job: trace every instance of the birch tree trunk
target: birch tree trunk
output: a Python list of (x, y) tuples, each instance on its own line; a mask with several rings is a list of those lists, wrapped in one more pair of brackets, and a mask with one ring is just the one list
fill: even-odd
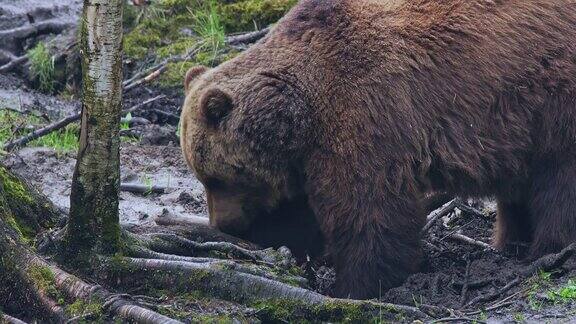
[(122, 59), (122, 18), (123, 0), (85, 0), (81, 28), (81, 42), (83, 77), (83, 95), (82, 118), (80, 137), (80, 146), (73, 181), (71, 195), (71, 206), (66, 238), (67, 251), (74, 257), (90, 255), (94, 253), (105, 254), (113, 254), (120, 249), (120, 232), (118, 210), (118, 196), (120, 179), (119, 156), (119, 136), (121, 105)]

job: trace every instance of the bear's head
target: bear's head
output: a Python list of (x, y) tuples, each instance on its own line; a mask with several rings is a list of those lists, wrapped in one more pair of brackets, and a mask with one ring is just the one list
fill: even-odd
[[(312, 117), (309, 112), (310, 104), (305, 95), (291, 82), (269, 68), (246, 66), (233, 60), (211, 70), (204, 67), (194, 67), (188, 71), (185, 81), (186, 96), (181, 119), (181, 146), (187, 162), (206, 189), (210, 221), (211, 225), (224, 232), (263, 244), (278, 245), (286, 242), (277, 235), (286, 235), (288, 228), (293, 228), (302, 234), (310, 223), (315, 223), (314, 216), (307, 204), (304, 188), (303, 162), (313, 143)], [(258, 242), (258, 232), (266, 237)], [(318, 236), (316, 226), (312, 234)], [(251, 61), (244, 58), (241, 62)]]

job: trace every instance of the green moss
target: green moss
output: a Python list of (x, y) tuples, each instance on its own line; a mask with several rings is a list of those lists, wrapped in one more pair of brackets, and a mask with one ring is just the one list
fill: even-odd
[(293, 6), (297, 3), (297, 0), (247, 0), (243, 1), (237, 1), (220, 7), (220, 12), (222, 20), (227, 32), (243, 31), (263, 28), (277, 21)]
[(27, 193), (27, 191), (22, 182), (21, 182), (16, 178), (9, 174), (6, 168), (0, 165), (0, 183), (2, 184), (4, 193), (8, 196), (8, 199), (15, 202), (20, 201), (24, 203), (30, 204), (34, 202), (33, 198)]
[(192, 38), (186, 38), (177, 41), (167, 46), (161, 47), (157, 50), (157, 55), (161, 58), (165, 58), (176, 55), (181, 55), (187, 53), (189, 49), (193, 47), (198, 41)]
[(63, 296), (57, 288), (55, 282), (55, 276), (51, 269), (46, 266), (42, 266), (34, 265), (29, 267), (27, 272), (29, 276), (39, 290), (44, 292), (48, 296), (54, 299), (61, 305), (64, 301)]
[(147, 27), (140, 26), (124, 37), (124, 53), (129, 57), (135, 59), (141, 59), (147, 55), (149, 51), (154, 49), (162, 44), (161, 38), (159, 34), (151, 31)]
[(244, 0), (236, 1), (212, 0), (208, 1), (198, 0), (161, 0), (141, 10), (139, 24), (125, 35), (124, 42), (124, 51), (127, 57), (137, 60), (141, 60), (146, 57), (156, 57), (160, 59), (176, 55), (181, 55), (186, 53), (195, 46), (200, 46), (201, 50), (190, 62), (170, 64), (169, 70), (159, 81), (160, 86), (173, 87), (181, 87), (183, 77), (190, 66), (198, 65), (215, 66), (236, 56), (238, 52), (225, 48), (224, 43), (225, 34), (248, 31), (274, 23), (281, 17), (298, 1), (294, 0)]
[(74, 303), (67, 305), (65, 308), (66, 313), (71, 317), (86, 315), (90, 314), (90, 318), (92, 322), (94, 321), (98, 321), (104, 316), (103, 309), (103, 303), (95, 297), (88, 303), (81, 299), (77, 299)]
[(334, 301), (317, 305), (309, 305), (299, 301), (277, 299), (275, 300), (264, 300), (253, 304), (252, 307), (256, 309), (259, 319), (265, 322), (277, 323), (286, 322), (290, 322), (323, 321), (345, 323), (381, 323), (383, 317), (390, 318), (395, 318), (399, 315), (399, 310), (385, 309), (376, 309), (373, 305), (362, 303), (353, 304), (348, 302)]
[(198, 64), (194, 62), (179, 62), (177, 63), (169, 63), (166, 71), (162, 74), (158, 80), (159, 84), (164, 87), (175, 88), (183, 88), (183, 83), (186, 72), (192, 67)]

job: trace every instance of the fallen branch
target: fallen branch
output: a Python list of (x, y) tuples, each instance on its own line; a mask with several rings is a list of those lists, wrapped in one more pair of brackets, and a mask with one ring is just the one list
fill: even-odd
[(487, 322), (476, 319), (465, 317), (446, 317), (448, 318), (444, 318), (432, 321), (431, 324), (444, 323), (454, 322), (463, 323), (485, 323)]
[[(11, 141), (7, 143), (3, 146), (3, 150), (8, 151), (12, 150), (16, 147), (22, 147), (34, 140), (44, 136), (50, 133), (61, 129), (74, 122), (79, 121), (81, 117), (81, 113), (78, 113), (71, 116), (66, 117), (54, 123), (41, 128), (34, 131), (18, 139)], [(147, 105), (165, 97), (164, 95), (161, 95), (147, 100), (130, 108), (123, 111), (122, 112), (123, 115), (136, 111)]]
[(168, 213), (164, 213), (155, 220), (156, 224), (166, 226), (177, 225), (182, 226), (186, 226), (195, 225), (199, 224), (209, 226), (209, 219), (206, 217), (191, 215), (181, 216)]
[(460, 198), (454, 198), (437, 209), (431, 212), (427, 217), (427, 223), (423, 228), (421, 232), (423, 234), (427, 233), (429, 229), (433, 226), (438, 219), (450, 213), (456, 208), (458, 208), (464, 212), (483, 217), (485, 216), (483, 213), (476, 209), (463, 202)]
[(123, 89), (124, 93), (126, 93), (141, 85), (152, 81), (156, 79), (163, 73), (168, 69), (168, 63), (174, 63), (188, 60), (195, 56), (199, 52), (202, 47), (203, 43), (200, 42), (194, 45), (185, 55), (172, 56), (166, 59), (160, 63), (150, 68), (135, 74), (133, 77), (123, 82)]
[(571, 244), (558, 253), (546, 255), (540, 258), (535, 261), (529, 266), (522, 270), (521, 275), (526, 277), (532, 276), (540, 271), (549, 271), (557, 268), (561, 266), (571, 257), (576, 253), (576, 242)]
[(0, 73), (4, 73), (12, 71), (12, 70), (18, 66), (23, 64), (28, 61), (28, 56), (26, 55), (22, 55), (24, 56), (17, 57), (13, 59), (9, 62), (1, 66), (0, 67)]
[(51, 33), (56, 34), (60, 33), (64, 30), (72, 26), (72, 24), (55, 20), (47, 20), (44, 21), (28, 25), (21, 27), (5, 30), (0, 31), (0, 39), (4, 42), (10, 42), (17, 39), (25, 39), (31, 36), (41, 34)]
[(470, 306), (480, 302), (486, 302), (491, 301), (495, 299), (508, 291), (517, 285), (521, 282), (521, 278), (517, 277), (503, 287), (492, 293), (484, 294), (480, 295), (473, 299), (464, 306), (464, 308), (470, 307)]
[(495, 250), (491, 245), (481, 241), (471, 238), (460, 233), (456, 232), (449, 235), (448, 237), (458, 241), (477, 246), (487, 250)]
[(249, 44), (258, 41), (269, 33), (271, 29), (270, 26), (260, 30), (246, 33), (235, 35), (231, 35), (225, 38), (225, 42), (229, 45)]
[(162, 194), (166, 193), (169, 189), (168, 187), (163, 186), (151, 185), (147, 185), (132, 183), (121, 183), (120, 188), (121, 191), (140, 194), (145, 194), (145, 195), (154, 193), (155, 194)]
[(158, 115), (159, 115), (171, 120), (172, 122), (177, 123), (180, 121), (180, 117), (177, 115), (167, 112), (163, 111), (159, 109), (153, 109), (152, 111)]
[(457, 205), (457, 202), (458, 198), (455, 198), (446, 203), (439, 208), (431, 212), (427, 217), (427, 222), (425, 226), (423, 228), (421, 232), (424, 234), (425, 233), (431, 228), (438, 219), (452, 212)]

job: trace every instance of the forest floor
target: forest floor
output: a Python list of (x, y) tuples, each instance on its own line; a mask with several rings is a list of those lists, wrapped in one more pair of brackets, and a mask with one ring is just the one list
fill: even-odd
[[(461, 211), (458, 207), (447, 209), (423, 235), (425, 258), (420, 272), (409, 277), (404, 285), (382, 293), (380, 299), (386, 302), (413, 306), (438, 312), (437, 318), (451, 317), (451, 322), (532, 322), (567, 323), (576, 322), (576, 260), (572, 259), (557, 267), (527, 275), (520, 275), (530, 264), (523, 259), (525, 247), (519, 245), (515, 251), (503, 253), (494, 251), (485, 244), (490, 242), (495, 214), (495, 204), (489, 199), (465, 202), (480, 212)], [(194, 222), (207, 220), (207, 207), (203, 188), (188, 169), (182, 157), (177, 136), (178, 117), (183, 99), (182, 91), (150, 84), (135, 89), (124, 95), (124, 109), (160, 95), (165, 97), (132, 114), (133, 118), (141, 116), (152, 123), (146, 125), (126, 126), (133, 135), (124, 138), (121, 150), (121, 172), (123, 185), (137, 184), (144, 191), (135, 193), (125, 191), (121, 192), (120, 213), (122, 225), (140, 232), (157, 227), (161, 220), (174, 217)], [(29, 146), (0, 156), (0, 162), (35, 185), (66, 213), (69, 206), (70, 188), (75, 161), (74, 143), (64, 145), (57, 142), (33, 142)], [(148, 296), (155, 304), (158, 312), (192, 322), (233, 318), (241, 322), (287, 322), (298, 321), (298, 315), (286, 309), (270, 309), (271, 305), (247, 306), (199, 295), (177, 296), (159, 289), (154, 296)], [(0, 111), (17, 111), (48, 123), (77, 112), (80, 106), (78, 101), (40, 93), (34, 90), (18, 75), (0, 75)], [(335, 273), (318, 259), (300, 265), (315, 290), (328, 293)], [(0, 0), (0, 5), (11, 6), (14, 1)], [(71, 0), (75, 11), (79, 8), (80, 2)], [(409, 320), (399, 315), (394, 321), (401, 322)], [(33, 2), (25, 1), (13, 6), (17, 7)], [(9, 130), (21, 128), (11, 124)], [(0, 124), (0, 143), (2, 138), (2, 124)], [(0, 20), (0, 28), (8, 22)], [(20, 121), (16, 119), (9, 119), (13, 124)], [(7, 123), (7, 119), (0, 119), (0, 123)], [(462, 237), (472, 239), (465, 242)], [(127, 292), (136, 295), (138, 291)]]

